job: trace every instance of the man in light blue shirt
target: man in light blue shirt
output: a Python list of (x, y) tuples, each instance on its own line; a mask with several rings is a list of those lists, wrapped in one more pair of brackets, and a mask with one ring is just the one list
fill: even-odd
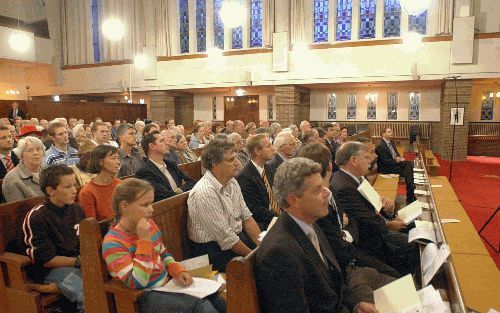
[(79, 163), (78, 150), (72, 148), (69, 144), (69, 137), (68, 132), (65, 126), (61, 123), (57, 122), (54, 122), (49, 125), (48, 132), (50, 137), (53, 141), (52, 146), (46, 151), (44, 159), (42, 165), (44, 167), (51, 165), (58, 164), (66, 164), (67, 166), (71, 166)]

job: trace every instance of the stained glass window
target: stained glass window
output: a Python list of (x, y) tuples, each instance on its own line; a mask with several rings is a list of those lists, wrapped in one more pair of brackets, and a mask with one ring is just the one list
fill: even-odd
[(352, 12), (352, 0), (337, 0), (337, 17), (336, 40), (338, 41), (351, 40), (351, 34)]
[(329, 0), (314, 0), (314, 42), (324, 42), (328, 41), (328, 26), (329, 4)]
[(347, 97), (347, 119), (356, 119), (356, 94), (354, 93), (352, 94), (348, 94)]
[(205, 52), (206, 50), (206, 0), (196, 0), (196, 22), (197, 44), (197, 52)]
[(274, 120), (274, 99), (273, 95), (269, 95), (267, 99), (268, 116), (268, 120)]
[(426, 35), (427, 17), (427, 11), (415, 16), (410, 15), (409, 18), (409, 31), (417, 32), (418, 33), (422, 35)]
[(401, 8), (399, 0), (384, 0), (384, 37), (396, 37), (400, 36), (401, 20)]
[(376, 0), (360, 0), (360, 17), (359, 15), (360, 22), (359, 39), (364, 39), (375, 38), (375, 30), (376, 8)]
[(98, 14), (99, 8), (98, 4), (99, 0), (92, 0), (91, 3), (91, 10), (92, 36), (94, 57), (94, 61), (95, 63), (99, 63), (100, 61), (99, 38), (100, 31), (99, 33), (99, 16)]
[(367, 119), (376, 119), (376, 109), (377, 97), (369, 94), (367, 98)]
[(481, 120), (493, 120), (494, 99), (493, 94), (492, 92), (488, 91), (487, 92), (483, 94), (482, 102), (481, 107)]
[(336, 95), (337, 94), (333, 93), (328, 96), (327, 107), (327, 114), (328, 120), (335, 120), (336, 118)]
[(388, 106), (387, 110), (388, 114), (388, 120), (397, 120), (397, 116), (398, 98), (398, 94), (396, 93), (388, 93), (388, 98), (387, 100)]
[(262, 0), (251, 0), (251, 6), (250, 29), (250, 47), (262, 47), (262, 19), (263, 19), (262, 14)]
[(232, 30), (232, 49), (241, 49), (243, 46), (243, 33), (241, 25), (240, 27), (234, 28)]
[(213, 97), (212, 100), (212, 120), (216, 120), (217, 118), (217, 100), (216, 102), (217, 98), (215, 97)]
[(188, 0), (179, 0), (179, 23), (180, 31), (179, 29), (180, 37), (180, 52), (183, 53), (188, 53), (189, 51), (189, 19), (188, 4)]
[(214, 32), (214, 42), (215, 47), (216, 47), (223, 50), (224, 48), (224, 26), (219, 13), (221, 8), (224, 1), (225, 0), (213, 0), (213, 10)]
[(420, 100), (420, 93), (418, 92), (410, 92), (410, 96), (409, 115), (409, 120), (419, 120)]

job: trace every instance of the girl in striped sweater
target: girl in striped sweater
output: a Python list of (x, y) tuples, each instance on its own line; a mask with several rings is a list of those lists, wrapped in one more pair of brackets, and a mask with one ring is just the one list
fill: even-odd
[[(154, 189), (149, 183), (135, 178), (129, 178), (116, 187), (113, 198), (113, 209), (116, 215), (117, 223), (111, 227), (103, 240), (102, 252), (111, 276), (115, 279), (120, 280), (127, 286), (134, 289), (142, 289), (159, 287), (165, 285), (169, 279), (173, 278), (178, 285), (187, 286), (192, 283), (192, 277), (173, 257), (167, 250), (162, 242), (161, 232), (151, 218), (153, 211), (152, 205), (154, 197)], [(225, 303), (216, 296), (211, 297), (211, 301), (183, 294), (160, 292), (148, 289), (138, 301), (138, 305), (140, 313), (179, 312), (195, 312), (210, 313), (225, 312)]]

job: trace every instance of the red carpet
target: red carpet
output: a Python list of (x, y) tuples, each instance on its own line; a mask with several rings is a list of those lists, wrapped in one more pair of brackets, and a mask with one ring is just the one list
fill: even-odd
[[(478, 157), (470, 156), (464, 161), (459, 161), (453, 162), (452, 179), (452, 186), (463, 207), (474, 225), (478, 232), (482, 227), (500, 205), (500, 158), (496, 157)], [(500, 246), (500, 213), (497, 214), (487, 227), (482, 231), (482, 235), (498, 250)], [(440, 171), (440, 175), (450, 178), (450, 161), (441, 160), (439, 155), (436, 156), (441, 166)], [(484, 244), (499, 269), (500, 267), (500, 255), (495, 252), (483, 239)], [(403, 184), (399, 189), (398, 193), (405, 194), (405, 188)], [(413, 155), (408, 153), (408, 159), (412, 159)]]

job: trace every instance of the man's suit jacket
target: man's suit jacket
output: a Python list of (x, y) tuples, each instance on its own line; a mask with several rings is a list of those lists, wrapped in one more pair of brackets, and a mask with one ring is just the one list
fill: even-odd
[[(21, 117), (24, 120), (26, 117), (26, 113), (22, 110), (18, 108), (18, 111), (16, 116), (17, 116)], [(15, 116), (13, 116), (14, 111), (11, 109), (8, 114), (8, 118), (12, 121), (14, 120)]]
[(285, 161), (283, 159), (277, 152), (274, 157), (266, 163), (267, 168), (268, 166), (269, 171), (268, 178), (271, 185), (273, 185), (275, 175), (279, 166)]
[(387, 247), (382, 238), (382, 234), (386, 233), (388, 230), (387, 224), (383, 217), (377, 214), (375, 209), (361, 194), (357, 189), (359, 184), (350, 176), (342, 170), (340, 170), (333, 174), (330, 183), (330, 188), (337, 202), (337, 206), (342, 208), (347, 214), (350, 220), (357, 222), (359, 233), (359, 240), (360, 246), (374, 253), (380, 257), (388, 253)]
[(265, 237), (261, 245), (257, 248), (255, 270), (258, 295), (262, 312), (286, 313), (325, 312), (348, 312), (360, 301), (371, 302), (373, 290), (359, 276), (354, 278), (349, 275), (345, 279), (351, 284), (359, 287), (355, 293), (346, 291), (344, 278), (333, 252), (320, 228), (315, 225), (313, 226), (317, 235), (323, 256), (327, 262), (328, 266), (321, 259), (310, 240), (299, 226), (286, 212), (282, 212), (276, 223)]
[(325, 141), (325, 145), (327, 146), (330, 151), (332, 155), (332, 163), (333, 167), (332, 171), (335, 172), (339, 170), (339, 168), (335, 162), (335, 156), (337, 151), (340, 146), (340, 144), (335, 141), (334, 140), (332, 144), (329, 139), (326, 139)]
[[(0, 160), (0, 179), (3, 179), (7, 173), (7, 171), (3, 161)], [(20, 161), (16, 154), (15, 153), (11, 151), (10, 153), (11, 159), (13, 163), (14, 167), (18, 165)]]
[[(152, 184), (154, 188), (154, 202), (159, 201), (173, 196), (177, 194), (172, 189), (166, 177), (161, 171), (149, 158), (145, 158), (143, 166), (136, 172), (135, 177), (141, 179), (145, 180)], [(164, 160), (167, 169), (180, 189), (184, 191), (188, 191), (192, 189), (195, 184), (194, 180), (185, 174), (172, 162)]]
[[(252, 213), (255, 220), (258, 224), (261, 230), (265, 230), (275, 215), (269, 208), (269, 200), (263, 180), (254, 164), (250, 160), (236, 178), (239, 184), (246, 204)], [(266, 165), (264, 166), (267, 176), (269, 171)], [(272, 187), (271, 180), (270, 183)]]
[[(375, 151), (378, 157), (377, 162), (378, 172), (383, 174), (392, 173), (399, 173), (400, 169), (397, 162), (394, 159), (388, 146), (384, 140), (382, 139), (376, 147)], [(390, 143), (396, 153), (396, 157), (400, 157), (400, 155), (395, 144), (391, 139)]]

